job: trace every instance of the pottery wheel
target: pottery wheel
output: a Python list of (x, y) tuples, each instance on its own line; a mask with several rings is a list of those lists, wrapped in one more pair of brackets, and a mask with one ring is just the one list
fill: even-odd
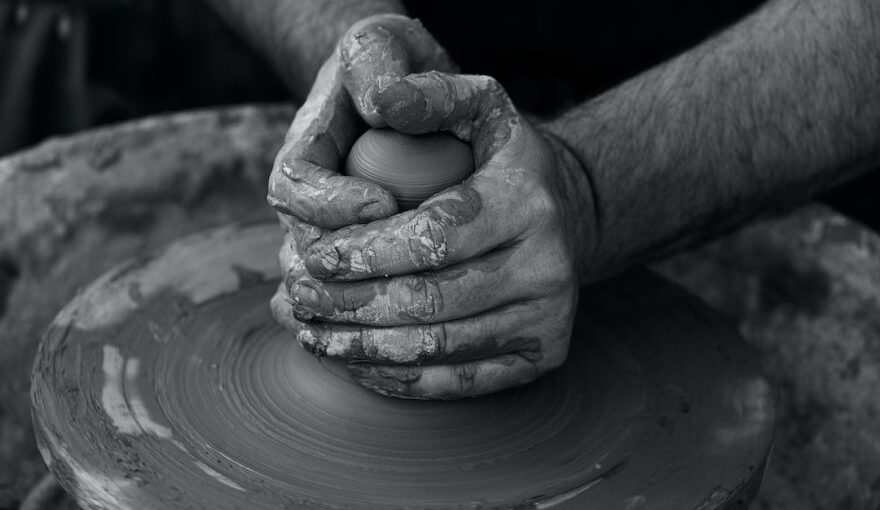
[(380, 396), (355, 384), (339, 364), (307, 354), (273, 321), (267, 304), (279, 281), (276, 254), (281, 234), (274, 223), (225, 227), (179, 241), (159, 254), (118, 267), (81, 292), (57, 317), (44, 337), (34, 367), (32, 393), (36, 433), (44, 459), (63, 486), (86, 508), (334, 508), (359, 509), (426, 508), (717, 509), (745, 508), (757, 489), (770, 445), (773, 416), (772, 397), (740, 339), (705, 306), (673, 285), (648, 273), (637, 273), (585, 290), (567, 364), (531, 385), (480, 398), (455, 401), (409, 401)]

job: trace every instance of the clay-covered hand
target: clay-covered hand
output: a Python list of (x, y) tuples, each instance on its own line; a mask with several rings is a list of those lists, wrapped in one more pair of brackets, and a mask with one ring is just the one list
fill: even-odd
[(483, 394), (529, 382), (562, 364), (566, 358), (578, 291), (577, 268), (589, 255), (592, 210), (588, 182), (579, 164), (556, 138), (530, 123), (518, 112), (501, 86), (493, 78), (431, 71), (378, 83), (371, 104), (379, 118), (392, 128), (414, 134), (446, 130), (473, 146), (477, 171), (464, 182), (434, 196), (415, 209), (363, 224), (355, 224), (315, 237), (289, 237), (281, 257), (285, 273), (285, 290), (274, 299), (275, 314), (295, 333), (300, 343), (317, 354), (345, 359), (359, 383), (382, 393), (411, 398), (453, 398)]
[(455, 67), (445, 51), (417, 21), (401, 15), (385, 14), (366, 18), (352, 26), (340, 40), (334, 51), (321, 67), (308, 97), (297, 113), (287, 133), (284, 145), (277, 155), (270, 179), (268, 200), (280, 213), (307, 231), (310, 237), (319, 236), (325, 229), (335, 229), (357, 223), (363, 223), (386, 217), (397, 212), (397, 204), (389, 192), (370, 182), (341, 174), (347, 154), (357, 138), (369, 127), (388, 127), (383, 118), (379, 115), (373, 102), (380, 87), (411, 72), (427, 70), (455, 71)]

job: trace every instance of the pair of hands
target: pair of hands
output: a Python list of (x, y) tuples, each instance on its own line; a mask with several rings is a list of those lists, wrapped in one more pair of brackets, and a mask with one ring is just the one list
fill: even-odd
[[(589, 255), (586, 248), (594, 244), (583, 186), (583, 169), (556, 138), (528, 122), (516, 109), (500, 85), (490, 77), (459, 74), (444, 50), (417, 21), (396, 14), (366, 18), (349, 29), (319, 72), (311, 92), (295, 118), (275, 162), (269, 185), (269, 202), (277, 211), (286, 234), (279, 256), (284, 279), (272, 301), (273, 314), (312, 354), (343, 359), (357, 382), (380, 393), (407, 398), (454, 398), (483, 394), (526, 383), (561, 365), (566, 358), (579, 285), (577, 269)], [(340, 174), (345, 158), (357, 137), (369, 127), (389, 127), (411, 135), (444, 130), (473, 145), (477, 170), (469, 179), (428, 199), (416, 209), (400, 213), (391, 194), (374, 183)]]

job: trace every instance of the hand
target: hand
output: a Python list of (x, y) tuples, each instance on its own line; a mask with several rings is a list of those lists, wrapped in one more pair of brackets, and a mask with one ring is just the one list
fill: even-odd
[[(534, 127), (519, 114), (499, 84), (489, 77), (430, 72), (375, 79), (373, 88), (352, 97), (370, 122), (413, 134), (445, 130), (472, 144), (478, 169), (467, 181), (432, 197), (416, 209), (399, 214), (374, 186), (329, 172), (315, 191), (273, 177), (273, 185), (290, 192), (286, 195), (270, 193), (270, 201), (290, 214), (281, 216), (288, 233), (280, 257), (286, 279), (273, 300), (275, 316), (294, 333), (301, 344), (316, 354), (345, 359), (358, 382), (381, 393), (410, 398), (453, 398), (483, 394), (528, 382), (562, 364), (566, 357), (578, 290), (576, 266), (587, 256), (585, 246), (592, 246), (591, 229), (583, 224), (593, 211), (586, 179), (577, 162), (554, 137)], [(370, 193), (370, 216), (352, 207), (350, 196), (365, 197)], [(326, 229), (349, 224), (333, 232), (313, 226), (322, 220)], [(306, 193), (325, 197), (309, 203)], [(314, 204), (306, 211), (301, 202)]]
[(377, 112), (373, 101), (379, 86), (417, 70), (454, 70), (455, 66), (442, 48), (418, 22), (404, 16), (387, 14), (368, 17), (352, 26), (340, 40), (333, 54), (321, 67), (309, 95), (297, 114), (286, 136), (285, 144), (279, 152), (270, 179), (268, 201), (283, 215), (289, 217), (281, 223), (298, 225), (294, 232), (311, 237), (318, 236), (326, 229), (335, 229), (355, 223), (363, 223), (386, 217), (397, 212), (397, 204), (389, 192), (365, 180), (341, 175), (341, 168), (353, 143), (366, 128), (365, 123), (372, 127), (387, 127), (385, 121)]

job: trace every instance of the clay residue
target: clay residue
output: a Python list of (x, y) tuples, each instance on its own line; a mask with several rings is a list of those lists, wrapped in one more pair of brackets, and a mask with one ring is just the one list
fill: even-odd
[(229, 478), (200, 461), (195, 461), (196, 466), (212, 478), (225, 485), (239, 491), (245, 491), (247, 490)]
[[(77, 307), (66, 306), (55, 319), (56, 324), (68, 324), (83, 330), (97, 330), (117, 324), (139, 307), (139, 301), (148, 298), (182, 282), (188, 282), (177, 290), (190, 301), (197, 304), (222, 294), (234, 291), (242, 285), (241, 276), (245, 275), (248, 281), (243, 283), (252, 284), (256, 274), (267, 280), (276, 277), (278, 270), (276, 262), (269, 263), (253, 255), (260, 251), (274, 252), (277, 248), (278, 239), (268, 238), (263, 240), (263, 244), (238, 248), (240, 263), (232, 267), (217, 262), (228, 255), (221, 250), (207, 251), (202, 247), (226, 244), (239, 233), (241, 226), (231, 226), (191, 238), (189, 242), (174, 244), (154, 259), (153, 263), (128, 272), (122, 277), (118, 276), (124, 267), (105, 274), (85, 290), (77, 301)], [(134, 296), (127, 291), (135, 284), (140, 291)]]
[(109, 344), (103, 346), (103, 359), (102, 368), (104, 375), (104, 381), (101, 394), (102, 407), (119, 433), (131, 435), (150, 434), (165, 439), (172, 437), (172, 432), (168, 427), (154, 421), (151, 417), (144, 404), (136, 381), (140, 368), (140, 360), (136, 358), (124, 358), (117, 347)]
[(172, 437), (172, 432), (170, 428), (153, 420), (144, 403), (137, 383), (140, 367), (140, 360), (132, 357), (127, 359), (125, 365), (126, 395), (132, 416), (144, 433), (151, 434), (159, 438), (168, 439)]
[(425, 202), (421, 208), (429, 211), (444, 223), (453, 226), (466, 225), (475, 219), (482, 211), (483, 207), (482, 196), (471, 184), (466, 182), (451, 187), (439, 195)]
[(434, 322), (444, 311), (444, 300), (439, 282), (428, 276), (426, 277), (404, 277), (389, 279), (372, 280), (342, 284), (332, 282), (322, 283), (306, 277), (297, 280), (292, 286), (289, 291), (297, 317), (306, 320), (318, 317), (336, 322), (378, 325), (396, 325)]
[(447, 265), (450, 254), (449, 242), (457, 240), (447, 238), (455, 233), (455, 227), (470, 223), (481, 213), (483, 205), (480, 193), (466, 181), (425, 202), (417, 209), (365, 225), (351, 226), (326, 235), (311, 246), (305, 254), (304, 258), (310, 273), (318, 278), (360, 279), (370, 276), (382, 276), (395, 272), (397, 267), (431, 269)]
[(565, 502), (570, 500), (576, 497), (600, 483), (604, 479), (601, 477), (590, 481), (583, 485), (549, 498), (544, 499), (535, 503), (533, 507), (537, 510), (544, 510)]
[(104, 382), (101, 394), (102, 407), (113, 424), (120, 433), (135, 435), (141, 434), (141, 430), (133, 416), (125, 397), (123, 386), (123, 375), (125, 360), (117, 347), (110, 345), (105, 345), (103, 351), (103, 362)]

